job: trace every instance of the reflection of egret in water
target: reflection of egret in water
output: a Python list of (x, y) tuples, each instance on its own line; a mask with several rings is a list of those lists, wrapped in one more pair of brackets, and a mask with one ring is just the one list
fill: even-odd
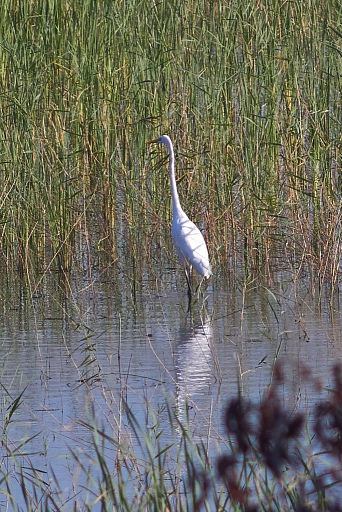
[(179, 339), (175, 351), (176, 394), (178, 418), (183, 422), (187, 417), (186, 407), (192, 407), (209, 419), (212, 404), (211, 389), (216, 381), (212, 348), (212, 328), (210, 322), (204, 322), (196, 326), (189, 326), (183, 327), (180, 331)]

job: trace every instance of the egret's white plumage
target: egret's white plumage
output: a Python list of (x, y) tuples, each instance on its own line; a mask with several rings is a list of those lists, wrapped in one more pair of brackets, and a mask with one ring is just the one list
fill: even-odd
[(164, 144), (168, 148), (170, 160), (169, 168), (172, 202), (172, 209), (173, 215), (171, 231), (175, 247), (177, 251), (180, 261), (184, 268), (188, 285), (189, 296), (191, 296), (190, 275), (192, 266), (200, 276), (207, 278), (211, 277), (211, 267), (209, 261), (208, 251), (202, 234), (195, 224), (190, 220), (181, 207), (178, 194), (175, 176), (175, 163), (173, 147), (171, 140), (167, 135), (163, 135), (157, 139), (148, 142), (148, 144), (157, 143)]

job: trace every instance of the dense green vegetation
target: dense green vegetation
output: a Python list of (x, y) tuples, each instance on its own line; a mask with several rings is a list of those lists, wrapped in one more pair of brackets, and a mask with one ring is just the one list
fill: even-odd
[(305, 263), (318, 270), (321, 279), (336, 283), (340, 249), (340, 183), (342, 35), (340, 2), (323, 1), (261, 2), (137, 2), (105, 1), (33, 2), (2, 2), (0, 26), (1, 176), (1, 256), (5, 267), (31, 273), (52, 268), (70, 269), (86, 256), (93, 263), (122, 260), (131, 266), (159, 258), (158, 247), (169, 247), (169, 186), (165, 163), (159, 152), (150, 157), (144, 143), (150, 138), (167, 132), (174, 141), (177, 154), (180, 194), (186, 210), (193, 219), (204, 225), (212, 259), (217, 270), (228, 267), (234, 272), (241, 264), (249, 272), (258, 269), (269, 275), (281, 249), (285, 263), (300, 270)]

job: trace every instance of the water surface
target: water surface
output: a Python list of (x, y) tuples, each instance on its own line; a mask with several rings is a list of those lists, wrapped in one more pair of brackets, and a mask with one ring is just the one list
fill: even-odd
[[(232, 286), (212, 281), (205, 292), (205, 304), (201, 298), (189, 315), (183, 278), (170, 269), (158, 290), (147, 280), (134, 297), (115, 282), (116, 276), (110, 273), (72, 276), (67, 282), (61, 282), (53, 275), (47, 277), (35, 291), (19, 282), (4, 286), (0, 319), (1, 331), (0, 347), (3, 364), (1, 375), (1, 423), (7, 426), (2, 436), (1, 459), (4, 472), (11, 470), (11, 485), (18, 503), (22, 504), (18, 467), (11, 468), (13, 457), (7, 458), (8, 449), (12, 451), (28, 476), (34, 468), (46, 482), (52, 479), (52, 469), (65, 498), (64, 510), (72, 510), (73, 503), (82, 503), (87, 494), (83, 487), (90, 486), (71, 453), (86, 465), (92, 477), (97, 478), (99, 470), (94, 458), (92, 431), (84, 424), (97, 424), (113, 438), (121, 441), (127, 437), (134, 447), (124, 407), (126, 403), (143, 431), (157, 428), (163, 433), (159, 441), (165, 446), (173, 442), (174, 436), (165, 407), (166, 403), (181, 422), (189, 422), (193, 440), (209, 439), (212, 458), (224, 444), (223, 411), (228, 400), (240, 392), (257, 403), (263, 398), (271, 381), (275, 361), (283, 361), (286, 378), (283, 395), (284, 403), (292, 409), (308, 411), (323, 396), (312, 385), (313, 377), (329, 388), (332, 383), (330, 369), (341, 354), (341, 319), (336, 296), (333, 304), (330, 297), (313, 297), (308, 282), (294, 282), (291, 275), (278, 275), (270, 286)], [(116, 454), (115, 446), (108, 447), (108, 463), (114, 466)], [(303, 378), (303, 365), (311, 369), (311, 382)], [(22, 392), (21, 401), (6, 424), (12, 406)], [(4, 495), (0, 500), (4, 506), (7, 500)]]

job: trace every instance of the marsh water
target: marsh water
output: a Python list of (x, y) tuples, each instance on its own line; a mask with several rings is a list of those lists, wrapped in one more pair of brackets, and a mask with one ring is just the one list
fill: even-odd
[[(332, 385), (331, 368), (341, 354), (341, 319), (338, 294), (312, 293), (312, 284), (308, 278), (294, 279), (293, 275), (280, 272), (267, 286), (253, 283), (228, 283), (215, 276), (188, 313), (184, 277), (178, 269), (165, 269), (162, 286), (157, 286), (146, 279), (133, 296), (130, 288), (119, 287), (116, 272), (80, 274), (61, 280), (55, 275), (46, 276), (35, 290), (18, 280), (3, 285), (0, 321), (1, 327), (1, 421), (7, 428), (2, 432), (2, 464), (13, 464), (13, 454), (18, 462), (18, 467), (9, 468), (17, 502), (22, 504), (19, 464), (28, 476), (35, 474), (48, 482), (53, 474), (65, 496), (64, 510), (71, 510), (74, 502), (83, 503), (89, 486), (78, 461), (87, 467), (87, 474), (96, 480), (99, 472), (93, 453), (93, 431), (87, 426), (96, 424), (112, 438), (130, 437), (128, 422), (123, 409), (123, 402), (130, 408), (142, 432), (156, 429), (162, 433), (158, 442), (167, 447), (174, 439), (167, 413), (168, 408), (175, 411), (178, 419), (189, 423), (193, 440), (210, 440), (211, 456), (215, 458), (224, 439), (222, 416), (228, 400), (237, 395), (238, 390), (255, 402), (260, 401), (270, 384), (275, 361), (283, 361), (285, 372), (283, 399), (290, 410), (303, 410), (310, 414), (310, 407), (323, 397), (304, 377), (303, 367), (310, 368), (312, 377), (328, 388)], [(110, 463), (116, 461), (115, 445), (110, 445), (106, 454)], [(132, 449), (140, 450), (131, 435)], [(8, 500), (4, 494), (0, 499), (3, 506)]]

